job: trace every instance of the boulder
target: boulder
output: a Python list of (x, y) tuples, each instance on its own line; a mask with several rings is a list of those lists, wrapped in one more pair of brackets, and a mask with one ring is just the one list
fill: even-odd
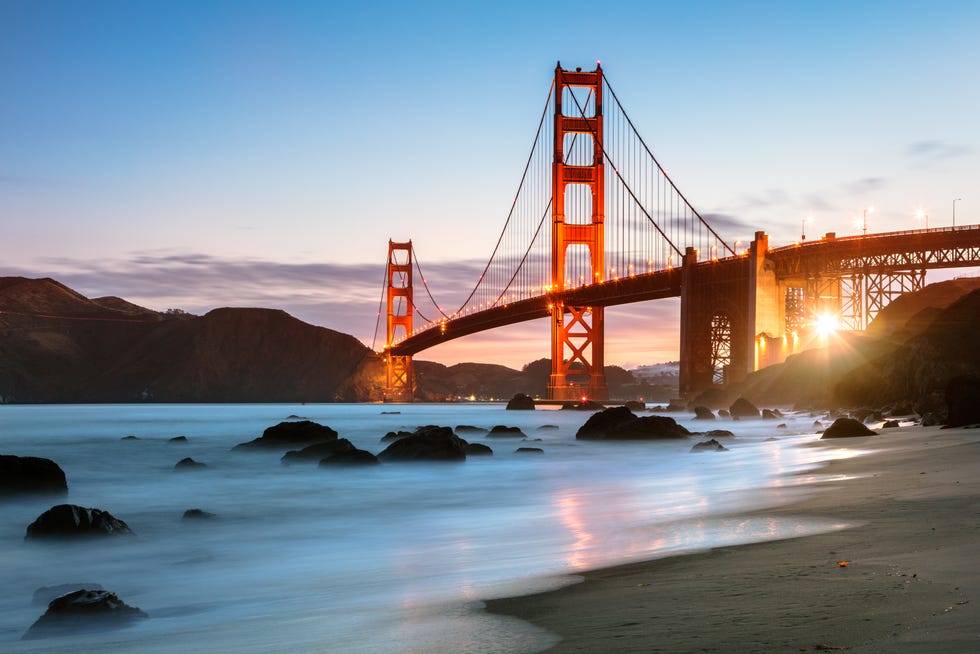
[(699, 420), (712, 420), (716, 419), (716, 417), (709, 407), (703, 406), (695, 406), (694, 409), (695, 416), (694, 419)]
[(147, 614), (139, 609), (126, 604), (114, 593), (104, 590), (81, 589), (56, 598), (49, 603), (47, 610), (27, 631), (23, 636), (24, 640), (66, 635), (79, 632), (116, 629), (124, 627), (139, 619), (148, 618)]
[(719, 417), (731, 417), (731, 412), (727, 409), (719, 409), (718, 414)]
[(382, 461), (451, 461), (466, 460), (466, 441), (456, 436), (450, 427), (426, 426), (418, 429), (412, 435), (395, 441), (379, 454), (378, 458)]
[(487, 428), (478, 427), (471, 425), (456, 425), (455, 430), (456, 434), (465, 433), (484, 434), (488, 432)]
[(729, 451), (728, 448), (724, 447), (721, 443), (714, 439), (700, 442), (691, 447), (691, 452), (714, 451)]
[(414, 433), (412, 432), (401, 430), (397, 431), (392, 431), (388, 432), (381, 438), (381, 442), (388, 442), (393, 441), (410, 436)]
[(562, 410), (600, 411), (606, 408), (603, 404), (589, 400), (584, 400), (577, 402), (567, 402), (562, 405)]
[(539, 430), (557, 430), (560, 428), (556, 425), (552, 424), (545, 424), (538, 427), (536, 428)]
[(756, 406), (746, 399), (740, 396), (729, 408), (730, 414), (733, 418), (752, 418), (760, 416), (760, 411)]
[(636, 417), (627, 407), (614, 407), (597, 413), (590, 417), (587, 421), (576, 433), (576, 439), (640, 440), (648, 440), (685, 437), (691, 433), (672, 418), (664, 416), (652, 416)]
[(882, 428), (896, 428), (900, 427), (899, 421), (895, 420), (887, 420), (882, 424)]
[(714, 438), (725, 437), (734, 437), (734, 433), (728, 430), (716, 429), (705, 432), (704, 431), (704, 435)]
[(533, 398), (523, 393), (517, 393), (509, 400), (506, 406), (506, 410), (535, 410), (535, 404)]
[(71, 583), (40, 587), (34, 591), (32, 598), (32, 604), (46, 606), (54, 599), (75, 591), (80, 589), (99, 590), (104, 590), (101, 584), (90, 582), (83, 582), (81, 583)]
[(646, 403), (634, 400), (630, 400), (632, 401), (627, 401), (624, 405), (632, 411), (639, 412), (646, 411)]
[(513, 437), (526, 438), (526, 434), (518, 427), (512, 427), (501, 425), (497, 425), (492, 427), (488, 434), (489, 437)]
[(22, 494), (65, 494), (68, 490), (65, 474), (58, 464), (47, 458), (33, 457), (23, 457), (12, 455), (0, 455), (0, 497), (9, 495)]
[(320, 442), (336, 440), (338, 436), (337, 432), (331, 428), (308, 420), (282, 422), (266, 429), (261, 437), (248, 442), (236, 445), (233, 449), (268, 448), (287, 448), (298, 445), (308, 445)]
[(304, 462), (311, 462), (320, 461), (325, 458), (355, 449), (355, 447), (346, 437), (332, 441), (328, 441), (311, 445), (299, 450), (291, 450), (285, 453), (281, 458), (281, 462), (285, 465)]
[(86, 508), (76, 505), (62, 504), (53, 507), (43, 513), (27, 527), (26, 538), (66, 538), (129, 535), (133, 533), (126, 523), (114, 517), (108, 512), (93, 508)]
[(207, 467), (206, 463), (195, 461), (193, 458), (187, 457), (175, 464), (174, 469), (178, 471), (184, 471), (196, 469), (202, 469)]
[(769, 420), (774, 420), (780, 417), (775, 411), (768, 409), (763, 409), (761, 413), (761, 418)]
[(353, 447), (352, 448), (336, 452), (322, 459), (319, 463), (319, 467), (338, 467), (351, 466), (374, 465), (379, 463), (379, 458), (370, 452)]
[(543, 449), (535, 447), (520, 447), (515, 450), (515, 454), (542, 454), (544, 453)]
[(179, 436), (173, 437), (168, 440), (168, 442), (175, 443), (184, 443), (188, 442), (188, 440), (186, 436), (180, 435), (182, 436)]
[(133, 435), (128, 435), (123, 437), (119, 440), (126, 441), (140, 440), (138, 436)]
[(216, 514), (208, 512), (198, 508), (185, 510), (182, 516), (182, 520), (207, 520), (217, 518)]
[(947, 427), (958, 427), (980, 423), (980, 377), (968, 375), (952, 378), (947, 385), (945, 396), (947, 408)]
[(870, 430), (862, 423), (852, 418), (837, 418), (831, 426), (825, 430), (821, 439), (848, 437), (858, 437), (878, 434), (877, 432)]
[(467, 443), (466, 448), (465, 448), (467, 456), (476, 456), (493, 455), (493, 449), (486, 445), (479, 443)]

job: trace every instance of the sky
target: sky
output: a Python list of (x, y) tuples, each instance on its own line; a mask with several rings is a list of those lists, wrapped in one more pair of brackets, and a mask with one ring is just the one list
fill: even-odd
[[(925, 210), (931, 228), (951, 224), (954, 198), (957, 224), (980, 223), (980, 4), (971, 0), (938, 2), (563, 2), (559, 4), (526, 2), (237, 2), (0, 0), (0, 274), (55, 278), (90, 297), (116, 295), (156, 310), (178, 308), (198, 314), (220, 306), (279, 307), (310, 323), (353, 334), (370, 347), (374, 341), (388, 239), (413, 240), (433, 292), (451, 294), (473, 285), (500, 232), (522, 172), (555, 67), (592, 69), (597, 59), (640, 133), (695, 209), (719, 218), (719, 230), (730, 243), (764, 229), (775, 247), (799, 239), (804, 217), (812, 216), (807, 235), (859, 233), (853, 219), (870, 205), (869, 232), (917, 228), (916, 210)], [(678, 358), (678, 302), (665, 300), (606, 310), (606, 363), (630, 366)], [(550, 353), (548, 321), (535, 321), (453, 341), (417, 356), (445, 363), (485, 361), (518, 367)]]

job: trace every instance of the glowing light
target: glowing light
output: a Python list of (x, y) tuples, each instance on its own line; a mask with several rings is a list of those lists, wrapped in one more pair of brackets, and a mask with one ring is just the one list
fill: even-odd
[(824, 313), (815, 317), (814, 322), (814, 328), (818, 335), (825, 337), (837, 331), (840, 327), (839, 321), (836, 315), (828, 313)]

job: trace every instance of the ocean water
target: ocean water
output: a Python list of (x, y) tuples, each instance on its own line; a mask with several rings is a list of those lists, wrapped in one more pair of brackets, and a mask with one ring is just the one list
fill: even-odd
[[(802, 535), (845, 526), (831, 521), (744, 516), (747, 511), (783, 504), (819, 488), (821, 461), (856, 454), (853, 450), (804, 446), (817, 438), (810, 415), (787, 415), (785, 429), (763, 420), (696, 422), (688, 416), (674, 416), (692, 430), (722, 428), (735, 432), (726, 452), (690, 453), (694, 440), (654, 442), (581, 442), (573, 437), (588, 413), (552, 410), (508, 412), (499, 404), (396, 405), (116, 405), (0, 406), (0, 453), (50, 457), (65, 469), (70, 489), (66, 499), (37, 498), (0, 501), (0, 652), (98, 651), (103, 652), (443, 652), (519, 654), (535, 652), (555, 642), (554, 636), (520, 621), (482, 612), (480, 600), (554, 587), (573, 581), (575, 573), (603, 566), (729, 544)], [(264, 429), (295, 415), (329, 425), (360, 448), (380, 453), (385, 432), (428, 424), (521, 427), (529, 441), (462, 434), (467, 440), (489, 444), (496, 454), (459, 463), (388, 463), (366, 469), (317, 469), (316, 464), (283, 466), (278, 452), (231, 452), (232, 445), (259, 437)], [(46, 609), (31, 599), (39, 586), (98, 583), (151, 616), (122, 630), (28, 641), (19, 638)], [(25, 541), (26, 526), (49, 507), (62, 501), (106, 510), (128, 523), (137, 536), (70, 543)], [(173, 465), (187, 455), (207, 464), (207, 469), (177, 472)], [(183, 521), (184, 510), (196, 507), (217, 514), (215, 520)], [(542, 447), (544, 454), (515, 454), (520, 446)], [(179, 434), (188, 437), (186, 444), (168, 441)]]

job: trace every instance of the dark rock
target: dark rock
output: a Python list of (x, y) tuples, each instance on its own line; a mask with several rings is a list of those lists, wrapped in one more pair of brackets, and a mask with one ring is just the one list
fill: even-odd
[(174, 469), (179, 471), (183, 470), (202, 469), (207, 467), (206, 463), (199, 462), (190, 457), (186, 457), (175, 464)]
[(286, 420), (307, 420), (308, 418), (298, 415), (294, 414), (290, 414), (292, 415), (287, 416)]
[(379, 463), (379, 458), (370, 452), (353, 447), (349, 449), (339, 451), (324, 458), (319, 462), (319, 467), (335, 467), (352, 466), (375, 465)]
[(506, 410), (535, 410), (535, 404), (533, 398), (523, 393), (517, 393), (509, 400), (506, 406)]
[(926, 427), (940, 425), (945, 421), (944, 417), (930, 412), (922, 416), (921, 422), (921, 426)]
[(691, 452), (712, 451), (729, 451), (728, 448), (724, 447), (721, 443), (714, 439), (700, 442), (691, 447)]
[(614, 407), (594, 414), (576, 433), (576, 439), (644, 440), (671, 438), (683, 438), (691, 432), (677, 424), (673, 418), (662, 416), (652, 416), (636, 417), (627, 407)]
[(718, 414), (719, 417), (731, 417), (731, 412), (727, 409), (719, 409)]
[(871, 409), (866, 407), (863, 407), (849, 411), (849, 415), (850, 417), (861, 422), (866, 422), (868, 417), (872, 415), (874, 411)]
[(489, 446), (479, 443), (467, 443), (466, 448), (465, 448), (467, 456), (472, 456), (493, 455), (493, 450)]
[(65, 474), (58, 464), (47, 458), (33, 457), (23, 457), (12, 455), (0, 455), (0, 497), (15, 494), (64, 494), (68, 490)]
[(820, 420), (815, 420), (812, 426), (814, 428), (818, 429), (822, 428), (823, 424)]
[(560, 428), (556, 425), (550, 424), (546, 424), (538, 426), (537, 429), (540, 430), (556, 430)]
[(781, 423), (777, 425), (777, 428), (781, 429), (785, 429), (788, 428), (787, 424), (785, 423)]
[(947, 407), (947, 427), (958, 427), (980, 423), (980, 377), (969, 375), (952, 378), (947, 385), (945, 395)]
[(140, 440), (139, 438), (133, 435), (128, 435), (123, 437), (119, 440), (125, 441), (138, 440)]
[(778, 441), (779, 439), (775, 437), (768, 437), (762, 442), (771, 442)]
[(887, 420), (882, 424), (882, 428), (896, 428), (900, 427), (900, 423), (896, 420)]
[(889, 413), (890, 417), (900, 417), (914, 415), (915, 412), (911, 405), (907, 403), (902, 403), (894, 405)]
[(760, 411), (756, 406), (746, 399), (740, 396), (729, 408), (730, 413), (733, 418), (751, 418), (760, 416)]
[(724, 437), (734, 437), (733, 431), (717, 429), (715, 430), (709, 430), (703, 434), (713, 438)]
[(462, 433), (486, 434), (489, 431), (487, 429), (470, 425), (456, 425), (455, 431), (457, 434)]
[(400, 430), (396, 432), (394, 431), (387, 432), (381, 439), (381, 442), (388, 442), (398, 440), (412, 435), (414, 432)]
[(173, 437), (168, 440), (168, 442), (179, 443), (184, 443), (188, 442), (188, 440), (186, 436), (180, 435), (182, 436), (179, 436)]
[(346, 437), (332, 441), (328, 441), (311, 445), (299, 450), (291, 450), (285, 453), (281, 458), (281, 462), (285, 465), (289, 465), (295, 463), (320, 461), (325, 458), (355, 449), (355, 447)]
[(426, 426), (420, 428), (412, 435), (398, 440), (392, 443), (377, 456), (381, 461), (445, 461), (466, 460), (466, 442), (455, 435), (450, 427)]
[(399, 415), (402, 413), (399, 411), (383, 411), (382, 410), (381, 415)]
[(695, 420), (714, 420), (716, 417), (709, 407), (702, 406), (694, 406)]
[(493, 426), (488, 434), (489, 437), (515, 437), (526, 438), (526, 434), (519, 428), (500, 425)]
[(772, 410), (768, 409), (763, 409), (761, 413), (761, 418), (769, 420), (774, 420), (780, 417), (777, 413)]
[(75, 505), (63, 504), (52, 507), (43, 513), (27, 527), (26, 538), (69, 538), (95, 536), (129, 535), (133, 533), (125, 522), (100, 509), (86, 508)]
[(821, 438), (823, 439), (832, 438), (865, 436), (878, 434), (877, 432), (870, 430), (862, 423), (852, 418), (837, 418), (830, 427), (825, 430)]
[(646, 404), (643, 402), (633, 400), (627, 401), (624, 405), (632, 411), (639, 412), (646, 411)]
[(114, 593), (103, 590), (80, 589), (57, 598), (50, 602), (47, 610), (27, 631), (21, 639), (25, 640), (65, 635), (78, 632), (108, 630), (122, 628), (136, 620), (149, 617), (146, 613), (135, 607), (129, 606)]
[(207, 520), (217, 518), (216, 514), (202, 510), (202, 509), (195, 508), (186, 510), (185, 511), (182, 516), (182, 520)]
[(32, 597), (32, 604), (46, 606), (54, 599), (81, 589), (98, 590), (103, 590), (103, 586), (97, 583), (85, 582), (83, 583), (72, 583), (41, 587), (35, 590)]
[(337, 432), (331, 428), (308, 420), (282, 422), (266, 429), (261, 437), (248, 442), (236, 445), (233, 449), (266, 448), (286, 448), (297, 445), (308, 445), (320, 442), (336, 440), (338, 436)]
[(515, 450), (515, 454), (542, 454), (544, 453), (543, 449), (535, 447), (520, 447)]

